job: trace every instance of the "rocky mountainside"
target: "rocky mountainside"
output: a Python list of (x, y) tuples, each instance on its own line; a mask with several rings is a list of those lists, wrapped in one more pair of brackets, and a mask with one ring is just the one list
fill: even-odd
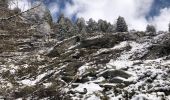
[[(14, 17), (9, 20), (0, 20), (0, 74), (0, 99), (5, 100), (12, 100), (16, 99), (21, 100), (84, 100), (170, 100), (170, 58), (170, 33), (163, 32), (152, 35), (146, 32), (112, 32), (114, 31), (106, 32), (91, 32), (88, 36), (88, 32), (83, 34), (77, 34), (79, 32), (84, 33), (78, 29), (76, 26), (68, 27), (72, 24), (67, 19), (63, 19), (56, 24), (52, 25), (51, 18), (47, 13), (48, 11), (43, 9), (44, 14), (37, 15), (34, 11)], [(67, 33), (78, 32), (73, 34), (61, 39), (61, 34), (65, 34)], [(16, 11), (7, 9), (8, 11), (7, 15), (10, 16)], [(42, 6), (38, 11), (43, 8)]]

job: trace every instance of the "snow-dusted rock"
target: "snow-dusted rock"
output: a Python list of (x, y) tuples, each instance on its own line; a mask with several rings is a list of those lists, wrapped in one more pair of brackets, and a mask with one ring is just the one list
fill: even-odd
[[(67, 38), (77, 33), (66, 34), (72, 32), (73, 27), (71, 22), (67, 19), (63, 18), (57, 24), (64, 24), (59, 27), (67, 30), (63, 31), (63, 35), (70, 35), (58, 43), (58, 40), (50, 37), (48, 42), (43, 40), (43, 35), (38, 34), (45, 34), (51, 31), (49, 21), (41, 21), (49, 17), (45, 15), (46, 10), (42, 8), (32, 11), (30, 16), (26, 16), (34, 20), (42, 22), (39, 26), (33, 25), (29, 26), (29, 20), (28, 22), (24, 20), (19, 24), (24, 26), (17, 28), (17, 32), (10, 32), (5, 29), (0, 31), (2, 39), (0, 41), (0, 46), (2, 53), (0, 53), (0, 98), (12, 100), (19, 99), (37, 99), (71, 100), (125, 100), (138, 100), (142, 99), (155, 100), (168, 100), (170, 97), (170, 71), (169, 48), (170, 42), (169, 35), (161, 33), (154, 36), (146, 36), (145, 32), (134, 32), (112, 33), (92, 33), (91, 37), (87, 36), (82, 38), (82, 35), (77, 35), (70, 38)], [(57, 27), (56, 32), (60, 31)], [(18, 29), (21, 34), (18, 35)]]
[(113, 69), (111, 70), (107, 70), (100, 73), (98, 75), (100, 78), (102, 76), (103, 77), (110, 83), (120, 84), (123, 83), (127, 85), (128, 84), (130, 84), (135, 80), (131, 77), (134, 77), (132, 75), (122, 70), (117, 70)]
[(80, 41), (80, 40), (79, 36), (74, 36), (68, 39), (62, 40), (64, 41), (57, 43), (52, 49), (51, 47), (51, 51), (50, 49), (47, 55), (47, 56), (51, 57), (55, 57), (60, 55), (61, 54), (65, 52), (67, 52), (67, 50), (69, 50), (73, 45), (77, 45), (75, 44)]

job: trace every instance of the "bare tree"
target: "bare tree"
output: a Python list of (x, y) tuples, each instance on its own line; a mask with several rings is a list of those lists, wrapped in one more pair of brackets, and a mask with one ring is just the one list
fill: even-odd
[(25, 11), (23, 11), (19, 13), (13, 15), (6, 18), (1, 18), (0, 20), (8, 20), (12, 18), (16, 17), (23, 14), (24, 13), (28, 12), (40, 6), (41, 4), (40, 2), (40, 4), (29, 9)]

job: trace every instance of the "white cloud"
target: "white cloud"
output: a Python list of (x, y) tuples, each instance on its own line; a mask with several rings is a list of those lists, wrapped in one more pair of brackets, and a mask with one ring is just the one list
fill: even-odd
[(151, 19), (151, 23), (152, 23), (157, 26), (155, 27), (159, 30), (166, 30), (167, 32), (168, 28), (168, 25), (170, 21), (170, 17), (169, 19), (170, 13), (170, 8), (165, 8), (161, 10), (159, 15), (152, 18), (154, 19)]
[(73, 0), (73, 4), (67, 4), (65, 11), (66, 15), (70, 17), (72, 17), (76, 12), (77, 16), (77, 17), (81, 17), (85, 18), (86, 22), (89, 18), (92, 18), (97, 21), (99, 19), (103, 19), (108, 21), (112, 23), (115, 22), (118, 16), (123, 16), (125, 19), (129, 27), (129, 29), (144, 30), (145, 30), (147, 24), (151, 24), (155, 25), (158, 31), (161, 30), (167, 31), (168, 29), (168, 25), (170, 21), (170, 17), (169, 19), (170, 13), (170, 8), (164, 8), (160, 10), (160, 14), (157, 16), (156, 16), (149, 18), (149, 20), (146, 19), (146, 15), (150, 12), (151, 7), (154, 1), (155, 0)]
[[(169, 15), (170, 17), (170, 8), (165, 8), (161, 10), (159, 15), (149, 19), (148, 21), (146, 18), (146, 16), (149, 12), (154, 1), (155, 0), (73, 0), (73, 2), (72, 4), (68, 3), (67, 2), (66, 7), (64, 10), (65, 15), (71, 18), (75, 13), (77, 17), (81, 17), (85, 18), (86, 22), (89, 18), (92, 18), (97, 21), (99, 19), (103, 19), (113, 23), (115, 22), (118, 16), (123, 16), (125, 19), (129, 27), (129, 29), (144, 30), (145, 30), (147, 24), (154, 24), (157, 28), (159, 30), (167, 30), (168, 28), (168, 24), (170, 20)], [(12, 9), (17, 6), (23, 10), (23, 11), (29, 9), (31, 6), (30, 0), (13, 0), (14, 2), (13, 4), (11, 1), (10, 8), (12, 8)], [(50, 3), (52, 4), (48, 5), (49, 9), (52, 14), (52, 15), (56, 14), (59, 10), (60, 9), (58, 4), (56, 3)]]
[(153, 0), (73, 0), (73, 5), (71, 4), (67, 4), (65, 11), (66, 15), (71, 17), (74, 13), (77, 13), (77, 17), (84, 17), (86, 21), (87, 20), (90, 18), (92, 18), (97, 21), (99, 19), (103, 19), (108, 21), (112, 23), (116, 20), (118, 16), (123, 16), (128, 24), (128, 25), (130, 29), (145, 30), (145, 28), (148, 23), (145, 17), (146, 15), (150, 10), (150, 8), (153, 2)]

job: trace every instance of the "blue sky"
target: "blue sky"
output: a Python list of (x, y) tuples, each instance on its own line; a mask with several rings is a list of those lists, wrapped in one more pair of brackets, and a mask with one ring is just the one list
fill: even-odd
[[(143, 30), (144, 30), (147, 24), (153, 24), (159, 30), (167, 30), (168, 24), (170, 20), (170, 0), (44, 0), (45, 5), (49, 8), (55, 21), (57, 20), (57, 16), (61, 13), (63, 13), (68, 17), (73, 20), (76, 20), (77, 17), (83, 17), (86, 21), (90, 18), (92, 18), (97, 21), (99, 19), (103, 19), (108, 21), (114, 24), (118, 16), (123, 16), (126, 20), (130, 29)], [(22, 4), (24, 2), (36, 1), (37, 0), (21, 0)]]
[(147, 15), (150, 17), (154, 16), (159, 15), (161, 9), (165, 8), (168, 7), (166, 8), (170, 7), (170, 0), (154, 0), (154, 3), (153, 3), (149, 14)]

